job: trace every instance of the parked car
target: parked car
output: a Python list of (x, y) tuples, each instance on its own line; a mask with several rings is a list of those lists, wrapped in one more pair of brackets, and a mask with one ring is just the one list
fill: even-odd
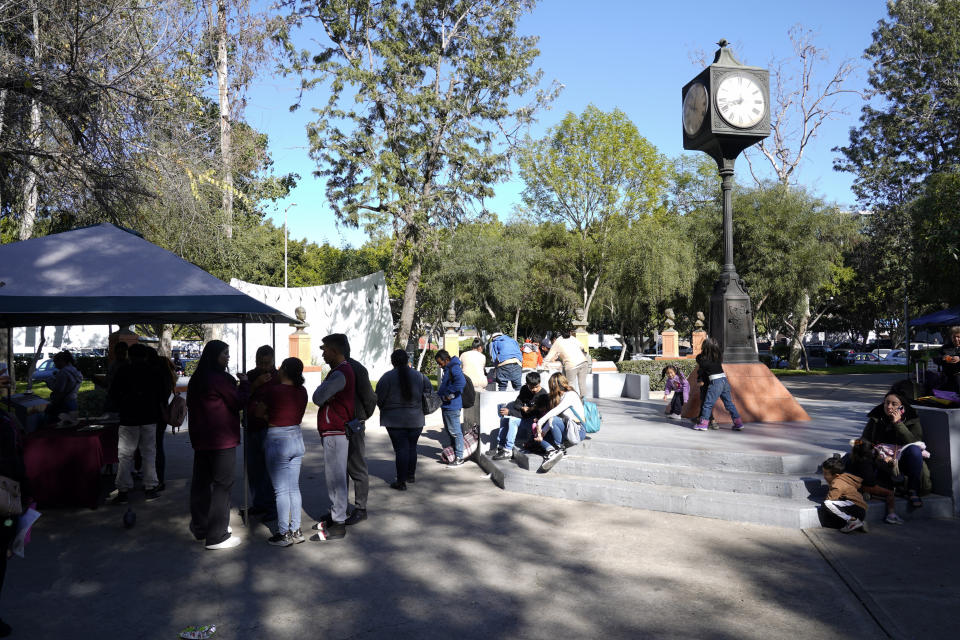
[(907, 352), (902, 349), (895, 349), (897, 350), (892, 350), (883, 357), (883, 364), (902, 365), (906, 365), (908, 362)]
[(849, 364), (861, 365), (862, 364), (881, 364), (882, 360), (879, 356), (873, 353), (853, 353), (846, 362)]
[(829, 356), (832, 352), (832, 349), (828, 346), (820, 344), (813, 345), (808, 345), (805, 347), (807, 358), (811, 367), (822, 367), (829, 366)]
[(57, 370), (52, 359), (47, 359), (40, 363), (36, 368), (32, 376), (32, 382), (48, 382), (52, 380), (56, 374)]
[(881, 358), (883, 358), (887, 355), (893, 350), (891, 349), (885, 348), (881, 348), (879, 349), (875, 349), (871, 352), (877, 355)]

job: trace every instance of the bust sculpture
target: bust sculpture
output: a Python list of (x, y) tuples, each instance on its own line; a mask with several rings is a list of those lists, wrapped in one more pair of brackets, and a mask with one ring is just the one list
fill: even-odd
[(666, 319), (665, 324), (665, 330), (668, 331), (674, 330), (675, 326), (675, 314), (672, 308), (668, 308), (664, 310)]
[(310, 326), (306, 321), (306, 311), (304, 307), (298, 306), (295, 310), (295, 314), (297, 322), (289, 324), (289, 326), (296, 328), (298, 333), (303, 333), (304, 329)]
[(696, 313), (695, 330), (700, 331), (704, 331), (704, 324), (705, 316), (703, 312), (699, 311)]

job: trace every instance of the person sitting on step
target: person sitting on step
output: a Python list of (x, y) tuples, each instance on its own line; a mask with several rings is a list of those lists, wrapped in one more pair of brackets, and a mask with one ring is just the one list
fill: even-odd
[(541, 375), (536, 372), (531, 372), (526, 375), (524, 387), (520, 391), (515, 401), (502, 406), (499, 412), (501, 417), (497, 440), (497, 451), (493, 458), (495, 460), (510, 459), (512, 455), (517, 435), (520, 430), (529, 431), (533, 421), (545, 413), (548, 394), (541, 384)]
[(572, 386), (562, 373), (554, 373), (549, 380), (549, 409), (533, 426), (535, 440), (540, 443), (546, 452), (545, 460), (541, 468), (542, 471), (547, 471), (557, 464), (564, 454), (563, 443), (567, 427), (574, 422), (579, 428), (579, 440), (583, 440), (586, 434), (582, 423), (585, 412), (580, 395)]

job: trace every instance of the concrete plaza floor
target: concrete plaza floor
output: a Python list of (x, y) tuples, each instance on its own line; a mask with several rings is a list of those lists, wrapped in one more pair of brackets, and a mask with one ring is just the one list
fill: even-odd
[[(268, 529), (258, 524), (245, 531), (234, 508), (232, 526), (245, 542), (233, 551), (208, 552), (188, 534), (187, 490), (192, 454), (186, 433), (167, 434), (168, 488), (159, 501), (146, 505), (136, 493), (131, 504), (139, 519), (132, 530), (122, 528), (123, 507), (47, 511), (38, 522), (25, 559), (11, 559), (0, 614), (22, 638), (175, 638), (178, 630), (193, 624), (217, 624), (217, 638), (666, 638), (854, 638), (921, 637), (890, 626), (890, 619), (922, 620), (923, 638), (954, 637), (943, 598), (957, 598), (957, 527), (955, 521), (935, 521), (848, 537), (833, 531), (813, 532), (823, 543), (815, 547), (805, 532), (509, 493), (496, 488), (475, 463), (453, 471), (433, 462), (440, 449), (438, 416), (433, 416), (421, 441), (417, 482), (405, 492), (392, 491), (393, 457), (387, 434), (373, 423), (367, 428), (371, 486), (368, 521), (349, 528), (346, 540), (278, 548), (267, 545)], [(320, 445), (315, 429), (305, 428), (307, 453), (301, 478), (306, 528), (327, 509)], [(851, 384), (867, 397), (873, 380)], [(863, 576), (860, 592), (845, 576)], [(235, 506), (242, 497), (239, 479), (234, 492)], [(865, 605), (865, 594), (882, 614)]]

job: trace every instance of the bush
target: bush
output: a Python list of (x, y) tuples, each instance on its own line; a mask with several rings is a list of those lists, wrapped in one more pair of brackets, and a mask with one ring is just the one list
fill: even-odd
[(790, 344), (778, 343), (773, 345), (770, 350), (773, 355), (777, 355), (781, 358), (789, 358), (790, 352)]
[(192, 360), (184, 363), (184, 375), (188, 377), (193, 375), (195, 373), (199, 360)]
[(598, 348), (589, 348), (590, 355), (593, 359), (601, 361), (609, 361), (616, 362), (620, 356), (620, 351), (615, 351), (605, 347)]
[(105, 374), (107, 371), (107, 356), (75, 356), (75, 362), (74, 366), (79, 370), (85, 379), (92, 379), (95, 374)]
[(622, 373), (632, 373), (650, 376), (650, 391), (663, 391), (666, 379), (661, 380), (661, 371), (668, 365), (675, 366), (688, 380), (696, 365), (696, 359), (688, 359), (664, 360), (631, 360), (617, 363), (618, 370)]
[(78, 392), (78, 407), (79, 415), (84, 416), (99, 415), (103, 412), (107, 396), (107, 391), (96, 386), (95, 388)]

